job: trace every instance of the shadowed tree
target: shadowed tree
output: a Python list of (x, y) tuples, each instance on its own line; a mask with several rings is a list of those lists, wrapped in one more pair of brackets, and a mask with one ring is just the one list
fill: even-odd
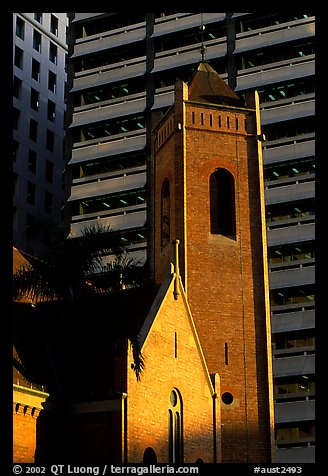
[[(97, 224), (84, 228), (76, 238), (70, 238), (59, 233), (53, 237), (50, 251), (41, 259), (34, 259), (30, 257), (30, 264), (21, 267), (15, 274), (13, 280), (14, 299), (19, 300), (24, 296), (30, 298), (34, 303), (57, 299), (61, 299), (72, 304), (90, 293), (108, 292), (122, 288), (123, 286), (140, 285), (144, 283), (144, 268), (127, 255), (126, 249), (121, 245), (119, 236), (114, 230), (107, 226)], [(110, 261), (104, 264), (104, 256), (111, 256)]]
[[(14, 307), (14, 342), (15, 346), (14, 365), (26, 378), (34, 383), (45, 385), (51, 393), (61, 400), (66, 398), (71, 373), (70, 364), (70, 352), (82, 351), (76, 336), (81, 335), (83, 339), (88, 338), (88, 333), (94, 337), (94, 342), (89, 342), (95, 356), (99, 351), (95, 342), (104, 330), (97, 327), (93, 314), (104, 296), (129, 288), (146, 284), (145, 268), (128, 256), (125, 248), (121, 246), (119, 234), (109, 227), (98, 224), (86, 228), (74, 239), (58, 233), (53, 235), (50, 251), (41, 259), (30, 258), (30, 264), (23, 266), (14, 274), (13, 281), (14, 300), (18, 301), (24, 297), (28, 297), (33, 305), (16, 303)], [(135, 377), (139, 380), (144, 364), (137, 337), (131, 335)], [(90, 350), (90, 361), (97, 363)], [(107, 341), (107, 348), (111, 345), (110, 335)]]

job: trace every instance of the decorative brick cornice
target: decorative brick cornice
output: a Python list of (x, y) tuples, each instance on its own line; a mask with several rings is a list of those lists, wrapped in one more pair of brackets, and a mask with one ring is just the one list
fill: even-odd
[(14, 401), (13, 406), (13, 414), (16, 415), (23, 415), (26, 417), (30, 417), (34, 419), (36, 419), (39, 415), (41, 409), (27, 405), (25, 405), (22, 403), (15, 403)]

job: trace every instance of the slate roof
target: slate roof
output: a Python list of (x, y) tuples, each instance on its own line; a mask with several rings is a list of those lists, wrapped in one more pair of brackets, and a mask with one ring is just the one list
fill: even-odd
[(188, 84), (189, 90), (189, 100), (199, 102), (205, 102), (223, 105), (239, 107), (243, 105), (243, 102), (225, 82), (219, 75), (210, 65), (207, 61), (202, 61), (197, 68)]

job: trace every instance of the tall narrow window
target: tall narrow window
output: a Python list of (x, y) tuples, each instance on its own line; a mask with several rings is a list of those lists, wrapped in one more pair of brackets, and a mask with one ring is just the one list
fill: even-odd
[(27, 203), (31, 204), (31, 205), (35, 206), (36, 200), (36, 185), (33, 183), (29, 181), (27, 183)]
[(48, 129), (47, 128), (46, 135), (46, 149), (51, 152), (55, 151), (54, 150), (55, 135), (54, 132)]
[(21, 79), (14, 76), (13, 91), (13, 96), (19, 99), (21, 96), (22, 85), (22, 81)]
[(169, 463), (183, 463), (183, 449), (182, 438), (183, 434), (182, 427), (182, 403), (181, 398), (177, 390), (173, 389), (170, 395), (170, 406), (168, 414), (168, 420), (169, 426), (168, 430), (169, 442)]
[(34, 30), (33, 33), (33, 48), (40, 53), (41, 51), (41, 42), (42, 38), (40, 33), (38, 31)]
[(52, 63), (57, 64), (57, 61), (58, 49), (56, 45), (54, 43), (50, 42), (49, 49), (49, 59)]
[(224, 169), (220, 168), (210, 175), (210, 229), (212, 234), (221, 234), (235, 239), (236, 231), (235, 206), (235, 192), (234, 179), (231, 173)]
[(52, 101), (49, 99), (48, 98), (47, 116), (48, 119), (53, 122), (55, 120), (56, 112), (56, 104)]
[(49, 71), (48, 76), (48, 89), (54, 93), (56, 93), (56, 74), (51, 71)]
[(15, 66), (20, 69), (23, 69), (23, 50), (17, 46), (15, 46), (14, 64), (14, 66)]
[(29, 138), (35, 142), (37, 142), (38, 130), (38, 122), (31, 118), (30, 117), (29, 132)]
[(39, 109), (39, 92), (33, 88), (31, 88), (30, 103), (30, 107), (35, 110), (38, 111)]
[(25, 22), (19, 17), (17, 17), (16, 20), (16, 35), (23, 40), (24, 40), (24, 38)]
[(32, 64), (31, 77), (35, 80), (39, 82), (40, 80), (40, 62), (33, 58), (32, 59)]
[(170, 240), (170, 184), (168, 179), (166, 179), (163, 184), (162, 188), (161, 199), (161, 247), (163, 248), (169, 244)]
[(50, 30), (54, 35), (58, 36), (58, 18), (56, 17), (51, 13), (50, 24)]

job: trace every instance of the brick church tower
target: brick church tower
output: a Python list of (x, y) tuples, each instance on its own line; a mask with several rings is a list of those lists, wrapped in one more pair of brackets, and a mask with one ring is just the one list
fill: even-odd
[(251, 463), (270, 462), (273, 457), (273, 406), (268, 284), (260, 126), (257, 93), (251, 93), (243, 103), (206, 61), (202, 61), (188, 85), (180, 81), (176, 83), (174, 104), (158, 122), (152, 132), (152, 147), (149, 171), (150, 190), (149, 205), (149, 264), (153, 280), (159, 284), (167, 273), (169, 263), (173, 261), (171, 241), (175, 239), (180, 241), (179, 250), (180, 272), (200, 341), (210, 373), (219, 373), (221, 381), (222, 433), (222, 463)]

